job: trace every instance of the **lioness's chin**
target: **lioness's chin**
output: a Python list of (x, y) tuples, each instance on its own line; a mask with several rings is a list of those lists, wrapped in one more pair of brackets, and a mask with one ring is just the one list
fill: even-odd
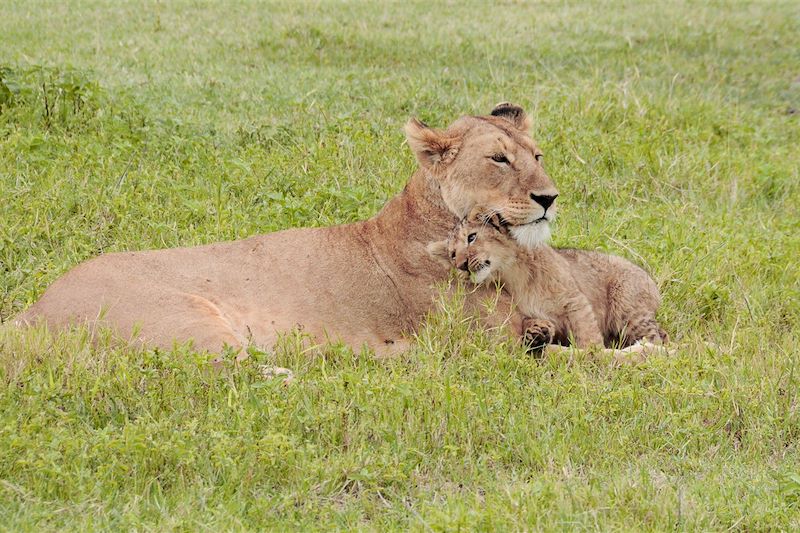
[(547, 242), (551, 236), (550, 223), (546, 221), (536, 223), (532, 223), (519, 226), (510, 226), (510, 232), (514, 239), (522, 246), (528, 248), (532, 248)]

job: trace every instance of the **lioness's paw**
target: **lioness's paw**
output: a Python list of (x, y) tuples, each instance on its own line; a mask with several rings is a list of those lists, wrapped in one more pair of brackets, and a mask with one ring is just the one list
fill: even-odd
[(259, 370), (262, 377), (266, 379), (270, 379), (279, 377), (283, 377), (283, 384), (288, 386), (294, 379), (294, 373), (289, 369), (281, 367), (266, 365), (260, 365)]
[(638, 364), (644, 362), (650, 355), (670, 355), (675, 351), (669, 349), (667, 346), (644, 341), (639, 341), (625, 348), (606, 350), (612, 352), (616, 361), (622, 364)]
[(654, 343), (646, 341), (639, 341), (621, 351), (625, 352), (642, 354), (644, 356), (659, 354), (670, 355), (674, 354), (674, 349), (671, 350), (669, 346), (659, 343)]

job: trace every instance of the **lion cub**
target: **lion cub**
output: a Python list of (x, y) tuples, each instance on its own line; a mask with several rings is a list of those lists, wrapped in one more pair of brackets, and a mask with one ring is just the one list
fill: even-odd
[(444, 259), (464, 273), (477, 285), (491, 279), (501, 281), (511, 294), (519, 312), (527, 318), (523, 322), (523, 333), (527, 345), (534, 348), (548, 343), (569, 344), (571, 340), (579, 347), (598, 345), (627, 347), (640, 340), (658, 344), (667, 341), (667, 336), (654, 317), (661, 298), (655, 283), (642, 269), (620, 257), (582, 250), (557, 250), (543, 244), (530, 250), (517, 245), (496, 215), (483, 221), (463, 221), (454, 230), (449, 239), (429, 245), (430, 254)]

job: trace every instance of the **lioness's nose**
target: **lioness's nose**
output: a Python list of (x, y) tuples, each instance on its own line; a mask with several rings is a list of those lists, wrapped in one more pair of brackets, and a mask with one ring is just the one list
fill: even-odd
[(538, 203), (546, 210), (552, 205), (556, 198), (557, 198), (558, 194), (548, 195), (538, 195), (534, 193), (531, 193), (530, 196), (531, 199)]

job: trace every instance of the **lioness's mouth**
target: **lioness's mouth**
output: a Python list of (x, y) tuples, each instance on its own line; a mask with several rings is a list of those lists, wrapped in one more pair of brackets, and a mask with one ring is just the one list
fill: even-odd
[(531, 225), (531, 226), (539, 224), (543, 222), (550, 222), (550, 218), (544, 215), (539, 218), (531, 221), (519, 224), (513, 224), (508, 221), (504, 219), (501, 219), (501, 222), (504, 227), (522, 227), (526, 226)]
[(545, 222), (549, 223), (551, 218), (546, 215), (544, 215), (540, 217), (529, 222), (522, 224), (518, 226), (535, 225)]
[(510, 233), (517, 243), (526, 248), (532, 248), (547, 241), (550, 236), (552, 217), (545, 215), (538, 218), (522, 224), (515, 225), (510, 228)]

